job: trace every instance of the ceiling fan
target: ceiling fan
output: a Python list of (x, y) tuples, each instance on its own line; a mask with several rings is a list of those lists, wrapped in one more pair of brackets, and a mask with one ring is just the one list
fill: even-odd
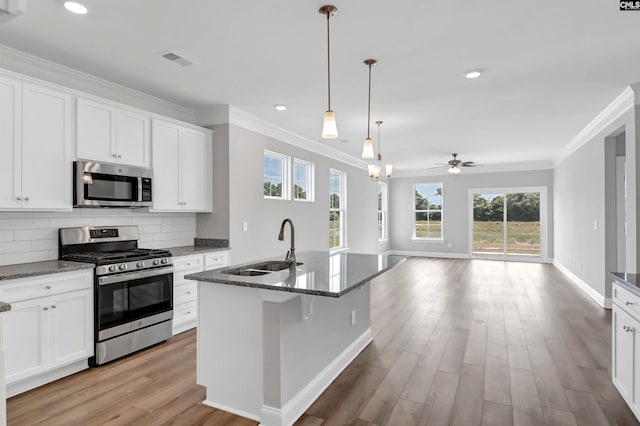
[(457, 174), (461, 172), (461, 167), (475, 167), (482, 166), (481, 164), (477, 164), (472, 161), (468, 161), (464, 162), (458, 159), (457, 160), (458, 153), (453, 153), (452, 155), (453, 159), (449, 161), (445, 164), (439, 163), (434, 167), (428, 169), (432, 169), (444, 167), (448, 167), (448, 172), (453, 174)]

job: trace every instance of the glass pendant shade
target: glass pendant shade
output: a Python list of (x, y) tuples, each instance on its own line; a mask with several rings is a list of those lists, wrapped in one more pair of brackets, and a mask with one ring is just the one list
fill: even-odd
[(454, 174), (459, 174), (461, 171), (462, 170), (458, 167), (451, 166), (448, 170), (449, 173)]
[(362, 154), (362, 158), (366, 159), (370, 159), (374, 158), (373, 142), (371, 138), (366, 138), (364, 141)]
[(324, 113), (324, 121), (322, 133), (322, 138), (329, 139), (333, 139), (338, 137), (337, 124), (336, 126), (335, 112), (329, 110)]
[(393, 168), (392, 164), (386, 164), (385, 167), (386, 175), (387, 177), (391, 177), (392, 173), (392, 168)]
[(369, 176), (372, 178), (377, 178), (379, 174), (378, 171), (378, 166), (375, 164), (369, 164), (368, 166)]

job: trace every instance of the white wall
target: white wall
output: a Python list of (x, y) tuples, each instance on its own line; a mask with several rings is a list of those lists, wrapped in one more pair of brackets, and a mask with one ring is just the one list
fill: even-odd
[[(548, 212), (547, 241), (549, 241), (549, 257), (553, 256), (552, 246), (553, 236), (553, 174), (552, 170), (491, 173), (464, 173), (453, 175), (395, 178), (390, 181), (390, 234), (391, 238), (390, 245), (391, 250), (395, 251), (424, 253), (426, 255), (434, 255), (441, 254), (454, 257), (469, 257), (469, 189), (509, 187), (547, 187), (548, 195)], [(413, 184), (429, 182), (443, 182), (443, 242), (435, 242), (412, 240), (413, 230), (413, 205), (414, 201)]]
[(50, 213), (28, 212), (0, 212), (0, 265), (5, 265), (58, 259), (58, 229), (63, 227), (129, 225), (138, 225), (141, 239), (138, 246), (149, 248), (164, 248), (188, 245), (192, 245), (196, 227), (196, 219), (194, 213), (152, 213), (138, 212), (128, 209), (76, 209), (71, 212)]
[[(329, 168), (336, 168), (347, 173), (347, 247), (353, 251), (373, 253), (379, 250), (377, 239), (377, 185), (369, 179), (367, 171), (234, 125), (229, 125), (229, 234), (234, 263), (276, 256), (284, 256), (289, 246), (289, 230), (285, 234), (285, 242), (278, 241), (277, 237), (282, 219), (289, 217), (295, 223), (296, 250), (329, 250), (328, 196)], [(315, 202), (285, 201), (263, 198), (263, 153), (265, 149), (313, 162), (315, 166)], [(242, 223), (247, 221), (248, 231), (242, 232)], [(216, 130), (214, 140), (220, 133)]]
[[(635, 145), (635, 111), (631, 109), (605, 128), (557, 166), (554, 170), (554, 219), (555, 223), (554, 260), (596, 291), (603, 300), (611, 298), (611, 288), (607, 275), (605, 246), (607, 246), (606, 235), (606, 199), (605, 178), (606, 150), (611, 148), (604, 140), (624, 127), (626, 143), (628, 182), (627, 215), (628, 224), (627, 261), (628, 272), (635, 272), (636, 262), (635, 235), (635, 178), (631, 172), (635, 170), (633, 158), (636, 152)], [(615, 232), (610, 233), (610, 238), (615, 238)]]

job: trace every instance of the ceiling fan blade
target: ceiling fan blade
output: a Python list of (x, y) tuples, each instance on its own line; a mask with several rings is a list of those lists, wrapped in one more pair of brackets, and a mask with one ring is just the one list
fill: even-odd
[(427, 170), (432, 169), (442, 168), (445, 167), (449, 167), (449, 165), (437, 165), (439, 166), (431, 167), (427, 168)]
[(467, 161), (462, 163), (463, 166), (467, 166), (475, 164), (475, 162), (471, 161)]
[(468, 164), (466, 163), (461, 166), (466, 167), (481, 167), (485, 165), (480, 164), (476, 164), (472, 162), (470, 163), (472, 164)]

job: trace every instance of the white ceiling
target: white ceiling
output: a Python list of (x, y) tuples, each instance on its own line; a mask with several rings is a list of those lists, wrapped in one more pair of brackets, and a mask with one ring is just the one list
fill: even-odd
[[(450, 152), (458, 152), (463, 161), (472, 160), (486, 165), (551, 160), (577, 133), (630, 84), (640, 81), (640, 12), (620, 12), (617, 0), (540, 0), (520, 2), (490, 0), (426, 1), (335, 0), (339, 13), (331, 19), (332, 45), (332, 106), (338, 117), (339, 140), (321, 140), (322, 115), (326, 107), (326, 21), (317, 11), (324, 1), (277, 0), (231, 1), (193, 0), (83, 0), (90, 13), (84, 16), (72, 15), (61, 6), (62, 0), (29, 0), (27, 13), (0, 26), (0, 43), (192, 108), (230, 104), (275, 125), (359, 157), (366, 130), (367, 67), (361, 61), (373, 57), (380, 62), (373, 70), (372, 121), (383, 120), (382, 136), (384, 160), (393, 161), (396, 170), (423, 170), (437, 162), (446, 162)], [(169, 48), (197, 62), (192, 67), (181, 67), (156, 56)], [(487, 69), (485, 74), (477, 80), (465, 80), (462, 72), (475, 68)], [(274, 111), (274, 104), (287, 104), (287, 112)]]

